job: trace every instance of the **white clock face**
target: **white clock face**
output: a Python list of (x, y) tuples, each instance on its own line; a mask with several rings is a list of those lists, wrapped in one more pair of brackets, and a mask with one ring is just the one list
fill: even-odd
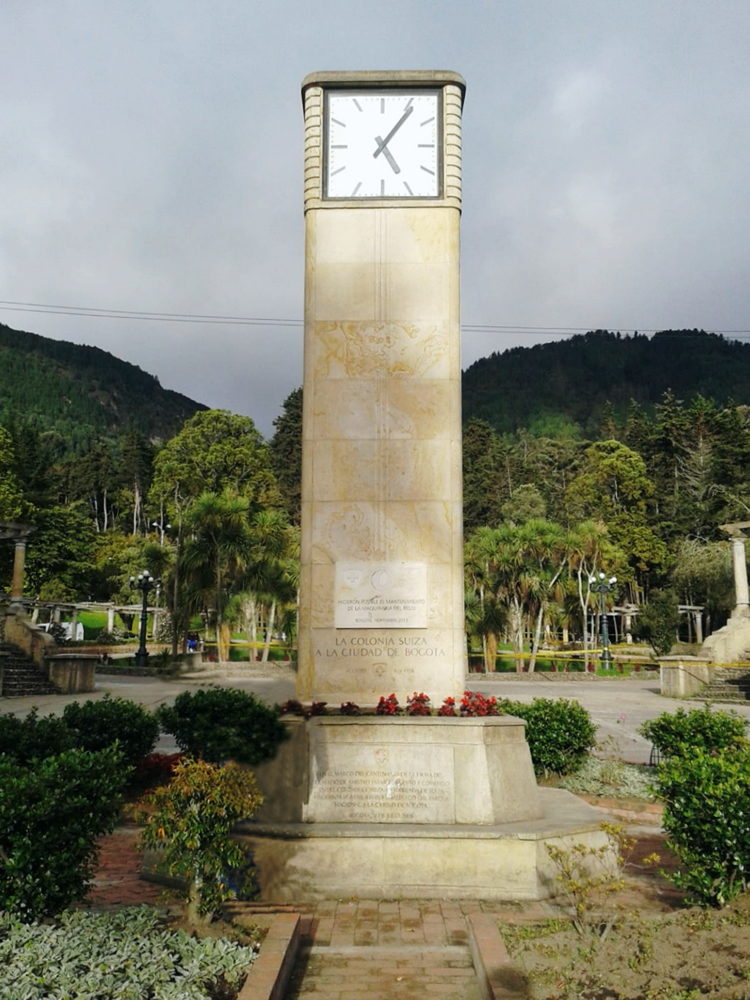
[(436, 91), (417, 91), (412, 92), (329, 91), (327, 95), (325, 193), (326, 198), (438, 198), (441, 192), (440, 121), (440, 94)]

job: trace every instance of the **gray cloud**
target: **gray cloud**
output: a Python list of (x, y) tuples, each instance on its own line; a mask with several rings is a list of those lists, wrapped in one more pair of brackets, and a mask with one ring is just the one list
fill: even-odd
[[(461, 72), (469, 82), (464, 124), (463, 315), (465, 323), (509, 326), (642, 329), (686, 326), (720, 330), (750, 329), (748, 148), (750, 8), (744, 0), (667, 0), (604, 4), (599, 0), (449, 3), (444, 0), (332, 0), (316, 7), (293, 0), (264, 4), (243, 0), (128, 0), (3, 0), (0, 17), (0, 299), (176, 313), (302, 318), (303, 265), (301, 79), (314, 69), (445, 68)], [(267, 434), (283, 399), (302, 379), (301, 329), (156, 323), (0, 311), (1, 321), (50, 336), (97, 345), (158, 375), (163, 384), (209, 404), (249, 414)], [(539, 334), (465, 332), (463, 363), (519, 343), (537, 343)]]

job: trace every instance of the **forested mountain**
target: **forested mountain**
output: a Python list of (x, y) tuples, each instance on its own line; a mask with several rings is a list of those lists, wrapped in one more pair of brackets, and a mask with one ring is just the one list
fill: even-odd
[(138, 432), (152, 440), (166, 440), (176, 434), (185, 420), (206, 407), (179, 393), (162, 388), (157, 378), (99, 348), (60, 341), (13, 329), (0, 323), (0, 424), (32, 423), (59, 455), (83, 453), (96, 438), (117, 436), (127, 428)]
[(737, 404), (750, 404), (750, 345), (698, 330), (667, 330), (650, 337), (636, 333), (631, 336), (599, 330), (565, 340), (507, 350), (476, 361), (463, 373), (463, 412), (465, 422), (475, 416), (486, 420), (499, 433), (512, 433), (522, 429), (555, 437), (567, 430), (594, 437), (600, 429), (603, 414), (622, 421), (632, 400), (650, 414), (669, 389), (678, 398), (688, 400), (698, 395), (722, 405), (730, 400)]

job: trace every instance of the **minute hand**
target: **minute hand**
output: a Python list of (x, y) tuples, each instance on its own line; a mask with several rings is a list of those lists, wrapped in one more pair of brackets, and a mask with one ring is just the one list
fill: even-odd
[(390, 141), (406, 120), (413, 112), (413, 106), (409, 106), (399, 120), (383, 140), (378, 141), (378, 145), (375, 152), (373, 154), (374, 159), (383, 152)]

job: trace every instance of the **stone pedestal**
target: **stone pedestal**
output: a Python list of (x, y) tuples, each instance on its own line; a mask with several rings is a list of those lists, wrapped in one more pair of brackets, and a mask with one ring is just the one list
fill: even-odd
[(355, 894), (363, 898), (395, 897), (399, 895), (497, 899), (535, 899), (555, 894), (558, 886), (544, 845), (567, 840), (596, 845), (605, 843), (599, 812), (566, 791), (537, 789), (522, 720), (513, 717), (483, 718), (393, 718), (353, 717), (286, 718), (291, 740), (281, 746), (275, 760), (255, 770), (266, 801), (253, 819), (236, 827), (258, 870), (263, 901), (307, 900)]

